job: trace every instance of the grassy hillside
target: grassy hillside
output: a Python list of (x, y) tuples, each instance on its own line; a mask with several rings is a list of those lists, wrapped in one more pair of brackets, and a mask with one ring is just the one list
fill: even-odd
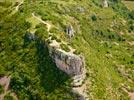
[[(129, 91), (133, 92), (134, 90), (134, 35), (134, 20), (133, 11), (128, 10), (125, 6), (121, 3), (110, 2), (110, 8), (105, 8), (101, 7), (99, 0), (87, 0), (83, 1), (79, 0), (36, 0), (28, 1), (30, 0), (25, 0), (16, 13), (12, 13), (15, 9), (18, 4), (17, 3), (8, 1), (4, 2), (0, 2), (0, 65), (0, 75), (11, 75), (11, 88), (17, 95), (20, 100), (75, 100), (76, 96), (70, 93), (70, 78), (63, 72), (59, 70), (48, 55), (48, 51), (44, 44), (44, 38), (48, 35), (46, 26), (32, 16), (32, 13), (51, 24), (52, 28), (50, 30), (58, 40), (63, 41), (77, 50), (76, 52), (77, 54), (81, 53), (85, 57), (87, 73), (87, 80), (89, 80), (88, 93), (90, 100), (129, 100), (128, 94), (123, 90), (124, 86)], [(68, 37), (66, 34), (66, 26), (71, 24), (76, 32), (74, 37), (70, 39)], [(28, 36), (29, 32), (37, 34), (38, 39), (34, 40), (29, 40)]]

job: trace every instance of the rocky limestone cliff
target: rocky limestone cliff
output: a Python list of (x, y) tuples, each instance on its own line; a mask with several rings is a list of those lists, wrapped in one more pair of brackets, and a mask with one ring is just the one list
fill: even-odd
[(81, 56), (79, 56), (69, 52), (65, 52), (64, 50), (60, 49), (60, 47), (58, 43), (54, 40), (50, 45), (49, 43), (49, 53), (55, 63), (56, 63), (57, 67), (66, 73), (70, 76), (72, 77), (73, 81), (73, 86), (78, 86), (82, 85), (83, 80), (84, 82), (85, 76), (85, 67), (84, 58)]
[(52, 42), (48, 45), (49, 53), (50, 56), (53, 60), (58, 68), (66, 73), (71, 77), (73, 81), (72, 82), (72, 93), (77, 94), (78, 96), (78, 98), (76, 99), (81, 100), (88, 100), (87, 97), (88, 99), (86, 91), (85, 76), (86, 78), (85, 62), (84, 57), (68, 52), (65, 51), (60, 48), (60, 44), (57, 42), (55, 41), (57, 40), (52, 40)]

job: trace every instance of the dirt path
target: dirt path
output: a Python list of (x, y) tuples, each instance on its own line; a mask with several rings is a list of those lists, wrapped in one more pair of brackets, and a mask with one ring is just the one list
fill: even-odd
[(19, 1), (21, 2), (16, 6), (14, 10), (10, 15), (12, 15), (16, 13), (17, 11), (18, 13), (19, 8), (24, 2), (24, 0), (21, 0), (23, 1)]
[(50, 34), (51, 24), (47, 23), (49, 22), (43, 21), (40, 17), (36, 16), (33, 12), (32, 15), (32, 16), (42, 23), (46, 25), (47, 27), (48, 34), (49, 32)]
[(124, 91), (129, 95), (130, 99), (130, 100), (134, 100), (134, 92), (129, 92), (126, 88), (122, 88), (123, 90)]
[(25, 2), (22, 0), (18, 5), (17, 7), (16, 5), (15, 11), (17, 12), (18, 11), (20, 6)]
[[(80, 99), (86, 98), (86, 100), (88, 100), (88, 97), (86, 91), (87, 83), (86, 83), (81, 86), (80, 87), (76, 87), (72, 88), (72, 92), (73, 90), (74, 94), (78, 94), (77, 93), (80, 95)], [(52, 26), (51, 24), (47, 22), (42, 20), (40, 16), (36, 16), (33, 12), (32, 15), (32, 16), (40, 22), (46, 25), (47, 26), (47, 30), (48, 34), (52, 34), (54, 33), (50, 33), (50, 30)], [(50, 45), (54, 47), (59, 48), (60, 47), (60, 43), (59, 43), (55, 40), (54, 39)], [(75, 49), (74, 49), (70, 46), (69, 45), (70, 52), (68, 53), (72, 53), (70, 54), (74, 53)], [(67, 44), (67, 43), (63, 41), (61, 43), (68, 45)], [(50, 36), (49, 38), (51, 38)]]

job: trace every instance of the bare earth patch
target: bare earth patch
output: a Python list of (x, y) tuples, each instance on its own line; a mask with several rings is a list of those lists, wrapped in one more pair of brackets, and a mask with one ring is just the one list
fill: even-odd
[[(9, 87), (10, 82), (11, 78), (10, 76), (2, 76), (4, 77), (0, 77), (0, 86), (1, 84), (4, 88), (4, 93), (0, 95), (0, 100), (4, 100), (4, 96), (8, 93), (10, 92)], [(11, 93), (11, 96), (16, 100), (18, 100), (18, 98), (16, 94), (15, 93)]]
[(125, 88), (122, 88), (124, 92), (125, 92), (129, 95), (130, 99), (130, 100), (134, 100), (134, 92), (127, 91), (129, 90)]

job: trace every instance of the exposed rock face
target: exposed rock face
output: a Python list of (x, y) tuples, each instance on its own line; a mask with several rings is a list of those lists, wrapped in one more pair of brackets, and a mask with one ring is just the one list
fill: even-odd
[(84, 58), (82, 56), (76, 55), (72, 53), (64, 51), (65, 50), (60, 49), (60, 47), (59, 43), (54, 40), (48, 45), (49, 53), (50, 57), (52, 58), (58, 68), (66, 73), (73, 79), (72, 84), (73, 88), (72, 89), (72, 93), (79, 95), (80, 96), (76, 99), (81, 100), (87, 100), (89, 99), (85, 99), (87, 98), (86, 89), (86, 84), (83, 84), (83, 83), (85, 80), (86, 75), (85, 66)]
[(67, 34), (70, 38), (74, 36), (74, 30), (72, 26), (70, 25), (66, 28), (66, 32)]
[(109, 5), (107, 0), (103, 0), (103, 7), (108, 7)]
[(82, 83), (85, 78), (85, 67), (84, 58), (81, 56), (76, 55), (72, 53), (66, 52), (65, 51), (60, 49), (58, 45), (56, 46), (53, 45), (54, 42), (50, 44), (49, 47), (49, 53), (52, 58), (56, 64), (58, 68), (65, 72), (66, 73), (70, 76), (72, 77), (73, 81), (73, 86), (78, 86), (82, 85)]

